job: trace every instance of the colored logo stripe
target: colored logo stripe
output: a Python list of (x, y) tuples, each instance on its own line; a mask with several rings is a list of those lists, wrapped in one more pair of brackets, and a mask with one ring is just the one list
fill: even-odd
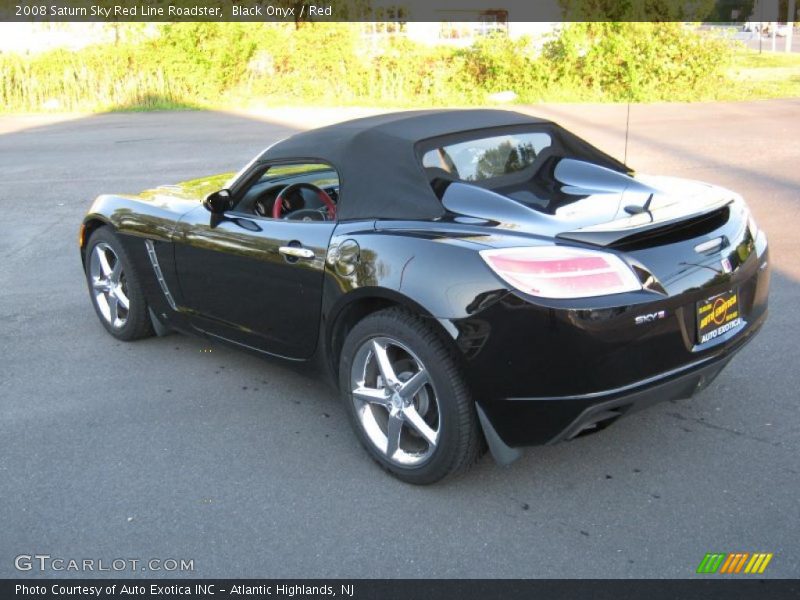
[(697, 573), (716, 573), (722, 563), (723, 559), (727, 556), (725, 554), (711, 553), (707, 553), (701, 562), (697, 569)]
[(760, 574), (764, 572), (767, 566), (773, 557), (773, 553), (730, 553), (726, 554), (720, 553), (707, 553), (697, 568), (696, 572), (706, 574), (720, 573), (721, 574), (737, 574), (743, 572), (747, 574)]
[(731, 574), (734, 573), (738, 573), (744, 565), (745, 561), (749, 557), (749, 553), (730, 553), (719, 572)]
[(744, 573), (763, 573), (773, 556), (773, 553), (759, 553), (753, 554), (752, 558), (745, 569)]

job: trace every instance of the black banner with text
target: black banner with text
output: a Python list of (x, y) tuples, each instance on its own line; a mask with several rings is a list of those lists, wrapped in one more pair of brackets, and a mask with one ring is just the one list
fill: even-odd
[[(748, 19), (753, 9), (752, 0), (557, 0), (502, 0), (498, 2), (478, 0), (136, 0), (0, 0), (0, 21), (34, 22), (217, 21), (285, 22), (292, 23), (337, 21), (370, 22), (549, 22), (578, 21), (741, 22)], [(760, 0), (760, 20), (767, 20), (764, 11), (778, 13), (779, 0)]]
[(376, 598), (382, 600), (438, 600), (444, 598), (457, 598), (461, 600), (518, 600), (561, 598), (590, 598), (594, 600), (622, 600), (626, 598), (670, 599), (737, 600), (761, 599), (780, 600), (800, 597), (800, 583), (796, 580), (766, 580), (717, 578), (687, 580), (343, 580), (339, 579), (321, 580), (162, 580), (158, 581), (97, 579), (93, 580), (1, 580), (0, 597), (7, 600), (13, 598), (35, 598), (39, 600), (102, 598), (150, 600), (172, 598), (280, 598), (296, 600), (339, 598), (346, 600), (364, 600)]

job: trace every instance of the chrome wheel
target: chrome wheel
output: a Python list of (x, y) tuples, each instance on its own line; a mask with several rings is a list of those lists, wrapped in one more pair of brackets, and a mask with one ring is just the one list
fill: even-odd
[(110, 245), (104, 242), (100, 242), (94, 246), (89, 265), (89, 273), (95, 302), (104, 319), (115, 329), (119, 329), (125, 326), (128, 318), (129, 308), (129, 301), (126, 278), (119, 257)]
[(362, 344), (354, 356), (351, 373), (351, 391), (357, 419), (372, 444), (390, 461), (401, 466), (416, 466), (425, 462), (433, 455), (439, 441), (441, 417), (437, 394), (427, 370), (417, 356), (405, 345), (388, 337), (375, 337)]

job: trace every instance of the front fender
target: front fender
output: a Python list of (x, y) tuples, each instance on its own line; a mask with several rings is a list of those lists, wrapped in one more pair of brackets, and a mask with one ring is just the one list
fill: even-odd
[(83, 221), (84, 225), (93, 221), (101, 221), (111, 225), (121, 234), (148, 238), (157, 241), (169, 241), (181, 216), (198, 205), (197, 201), (193, 201), (174, 198), (145, 198), (137, 196), (101, 195), (95, 199)]

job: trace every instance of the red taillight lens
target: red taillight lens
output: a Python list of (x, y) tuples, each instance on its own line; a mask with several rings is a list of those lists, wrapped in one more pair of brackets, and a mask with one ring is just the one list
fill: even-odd
[(570, 247), (552, 246), (485, 250), (480, 252), (481, 256), (497, 275), (514, 287), (524, 292), (535, 296), (553, 298), (575, 298), (599, 296), (637, 290), (641, 289), (641, 283), (628, 265), (616, 255)]

